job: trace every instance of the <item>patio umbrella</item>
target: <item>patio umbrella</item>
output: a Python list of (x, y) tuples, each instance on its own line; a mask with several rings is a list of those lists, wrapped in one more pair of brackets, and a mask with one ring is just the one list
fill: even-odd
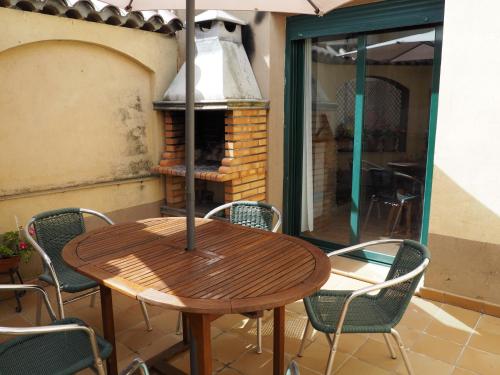
[[(263, 11), (302, 14), (316, 14), (323, 15), (336, 8), (343, 6), (356, 5), (379, 1), (381, 0), (196, 0), (196, 10), (209, 10), (214, 9), (240, 11)], [(153, 10), (166, 9), (170, 10), (179, 9), (188, 9), (187, 0), (102, 0), (105, 2), (127, 10)]]
[[(194, 119), (195, 67), (194, 63), (195, 55), (195, 35), (194, 30), (195, 0), (103, 0), (104, 2), (129, 11), (171, 9), (186, 9), (186, 133), (186, 176), (186, 207), (187, 229), (187, 243), (186, 250), (195, 250), (195, 213), (194, 190), (194, 149), (195, 145), (194, 132)], [(197, 9), (203, 10), (210, 9), (265, 11), (288, 13), (313, 14), (322, 15), (336, 8), (343, 6), (356, 5), (379, 1), (381, 0), (243, 0), (196, 0)]]

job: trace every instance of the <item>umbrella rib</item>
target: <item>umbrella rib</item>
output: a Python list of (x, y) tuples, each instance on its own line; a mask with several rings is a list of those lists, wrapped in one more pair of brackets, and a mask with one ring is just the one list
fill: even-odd
[(308, 3), (313, 7), (316, 14), (319, 14), (320, 12), (320, 10), (318, 6), (311, 0), (307, 0)]

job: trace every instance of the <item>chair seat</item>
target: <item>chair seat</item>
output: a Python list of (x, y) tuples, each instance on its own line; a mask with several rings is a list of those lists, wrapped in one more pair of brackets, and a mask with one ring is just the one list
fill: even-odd
[[(387, 314), (377, 303), (375, 296), (368, 295), (355, 298), (350, 304), (342, 329), (342, 333), (376, 333), (385, 332), (389, 333), (394, 326), (393, 321)], [(338, 291), (322, 290), (309, 297), (303, 298), (307, 313), (313, 327), (319, 331), (329, 333), (335, 333), (337, 325), (342, 308), (347, 297), (353, 291)]]
[[(0, 344), (0, 374), (5, 375), (54, 375), (71, 374), (94, 365), (94, 361), (88, 336), (85, 332), (74, 331), (70, 332), (23, 336), (20, 336)], [(97, 336), (100, 355), (104, 360), (112, 353), (112, 346), (102, 338)], [(52, 325), (74, 324), (85, 325), (83, 321), (73, 318), (68, 318), (54, 322)]]
[[(82, 292), (82, 291), (98, 287), (98, 283), (91, 279), (75, 271), (68, 267), (60, 267), (55, 271), (61, 285), (61, 290), (65, 292), (74, 293)], [(52, 278), (49, 273), (45, 273), (41, 275), (40, 274), (39, 279), (52, 285), (54, 284)]]

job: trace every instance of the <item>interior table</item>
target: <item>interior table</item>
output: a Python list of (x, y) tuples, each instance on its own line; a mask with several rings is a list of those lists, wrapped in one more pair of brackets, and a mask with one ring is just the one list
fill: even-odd
[[(210, 322), (224, 314), (257, 312), (274, 309), (273, 366), (274, 375), (284, 375), (284, 341), (285, 305), (309, 295), (318, 290), (328, 280), (330, 273), (330, 262), (322, 251), (309, 243), (294, 237), (236, 225), (220, 220), (196, 219), (196, 250), (186, 251), (186, 218), (156, 218), (134, 222), (114, 225), (88, 232), (77, 237), (67, 244), (63, 251), (63, 258), (75, 270), (97, 281), (100, 285), (104, 336), (111, 344), (115, 344), (111, 289), (128, 296), (151, 304), (181, 311), (184, 319), (184, 340), (165, 352), (171, 355), (189, 347), (191, 351), (191, 374), (212, 375)], [(107, 363), (109, 375), (117, 374), (116, 355), (114, 351)]]

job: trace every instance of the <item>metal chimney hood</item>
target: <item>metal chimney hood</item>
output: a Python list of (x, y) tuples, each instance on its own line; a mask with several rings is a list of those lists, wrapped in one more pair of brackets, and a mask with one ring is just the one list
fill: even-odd
[[(246, 108), (267, 103), (262, 97), (249, 61), (242, 44), (241, 27), (245, 22), (223, 11), (210, 10), (202, 13), (195, 18), (196, 27), (195, 32), (196, 53), (195, 64), (195, 109), (224, 109), (236, 107)], [(154, 108), (160, 110), (185, 110), (185, 63), (165, 93), (163, 99), (154, 103)]]

